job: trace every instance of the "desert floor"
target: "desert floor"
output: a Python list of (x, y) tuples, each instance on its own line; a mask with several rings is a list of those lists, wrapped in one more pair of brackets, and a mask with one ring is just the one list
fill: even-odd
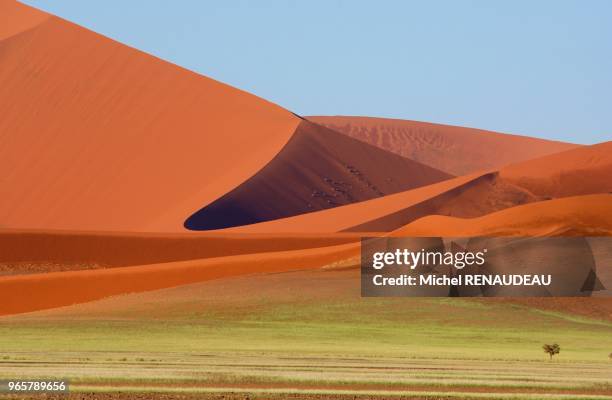
[[(361, 298), (359, 294), (359, 271), (354, 269), (324, 271), (303, 271), (229, 278), (149, 292), (124, 295), (56, 309), (0, 318), (0, 378), (65, 377), (71, 379), (71, 398), (339, 398), (561, 398), (565, 399), (612, 398), (612, 361), (607, 358), (612, 348), (612, 325), (609, 302), (604, 299), (539, 299), (511, 302), (498, 299), (420, 298)], [(562, 352), (551, 361), (541, 348), (543, 343), (560, 343)], [(579, 302), (580, 314), (569, 312)]]

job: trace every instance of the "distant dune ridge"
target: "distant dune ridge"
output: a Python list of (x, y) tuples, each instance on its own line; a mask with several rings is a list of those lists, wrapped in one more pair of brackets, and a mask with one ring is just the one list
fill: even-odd
[(0, 1), (0, 239), (6, 251), (0, 257), (0, 315), (58, 307), (107, 297), (236, 276), (313, 269), (353, 268), (359, 264), (360, 235), (467, 236), (541, 236), (612, 235), (612, 142), (586, 146), (474, 129), (421, 122), (362, 117), (301, 117), (268, 101), (141, 52), (59, 18), (9, 0)]
[[(466, 218), (481, 217), (493, 212), (521, 205), (559, 198), (589, 194), (608, 194), (612, 192), (612, 141), (599, 144), (581, 147), (507, 166), (494, 173), (490, 173), (438, 196), (427, 200), (415, 206), (351, 228), (358, 231), (390, 231), (426, 215), (440, 215)], [(591, 218), (588, 223), (580, 226), (587, 233), (589, 224), (593, 233), (604, 234), (609, 231), (609, 226), (604, 223), (605, 219)], [(534, 209), (546, 210), (554, 214), (551, 202), (534, 205)], [(566, 229), (570, 229), (573, 214), (560, 213), (559, 220), (567, 219)], [(576, 200), (573, 210), (578, 213), (583, 200), (587, 201), (588, 197), (581, 197)], [(603, 196), (600, 201), (612, 203), (612, 196)], [(538, 224), (538, 214), (534, 214), (530, 216)], [(598, 212), (607, 212), (607, 209), (598, 208)], [(528, 219), (521, 219), (526, 225)], [(590, 206), (586, 202), (583, 207)]]
[(454, 175), (461, 175), (494, 168), (577, 147), (573, 144), (515, 135), (504, 134), (478, 129), (422, 122), (383, 118), (348, 116), (309, 116), (308, 119), (360, 140), (425, 164)]
[(500, 175), (504, 179), (528, 190), (537, 195), (552, 197), (561, 197), (585, 194), (604, 193), (612, 193), (612, 141), (570, 150), (512, 165), (502, 169)]

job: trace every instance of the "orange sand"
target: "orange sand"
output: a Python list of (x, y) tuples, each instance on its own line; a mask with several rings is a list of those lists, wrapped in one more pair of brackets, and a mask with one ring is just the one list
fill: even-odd
[(558, 197), (612, 192), (612, 141), (595, 145), (581, 147), (507, 166), (496, 172), (484, 172), (458, 177), (450, 180), (385, 197), (315, 213), (232, 229), (239, 232), (315, 232), (360, 231), (391, 231), (427, 215), (442, 215), (460, 217), (477, 217), (508, 208)]
[(3, 111), (0, 120), (0, 169), (5, 171), (1, 182), (0, 217), (3, 227), (26, 229), (59, 229), (123, 231), (182, 231), (184, 219), (193, 212), (237, 186), (264, 166), (288, 141), (300, 121), (295, 115), (269, 102), (126, 46), (59, 18), (45, 14), (15, 2), (3, 0), (0, 11), (0, 107)]
[(506, 134), (477, 129), (405, 120), (364, 117), (342, 116), (313, 116), (308, 119), (344, 133), (355, 138), (431, 166), (454, 175), (461, 175), (482, 170), (488, 170), (501, 167), (505, 165), (577, 147), (577, 145), (522, 136)]
[(16, 35), (22, 34), (24, 32), (35, 27), (50, 17), (49, 15), (43, 12), (16, 2), (9, 0), (2, 0), (0, 3), (0, 17), (2, 22), (0, 25), (0, 41)]
[(233, 232), (269, 233), (292, 232), (312, 233), (319, 232), (337, 232), (351, 229), (356, 226), (406, 209), (480, 178), (485, 174), (475, 174), (459, 177), (411, 190), (371, 200), (303, 215), (257, 224), (229, 229)]
[[(473, 129), (406, 121), (357, 117), (311, 117), (362, 142), (354, 141), (301, 119), (281, 107), (116, 42), (68, 22), (14, 2), (0, 0), (0, 138), (0, 168), (5, 172), (0, 183), (0, 220), (3, 228), (42, 229), (38, 232), (5, 231), (0, 238), (7, 251), (1, 262), (93, 263), (107, 268), (0, 277), (0, 315), (54, 308), (120, 294), (153, 290), (232, 276), (318, 268), (359, 256), (356, 234), (335, 234), (342, 231), (395, 231), (393, 235), (463, 236), (482, 235), (612, 235), (612, 195), (603, 193), (612, 191), (612, 141), (588, 147)], [(205, 234), (181, 232), (187, 216), (234, 193), (225, 206), (253, 207), (254, 213), (270, 211), (260, 223)], [(330, 191), (314, 206), (308, 207), (308, 193)], [(416, 161), (375, 150), (364, 141)], [(542, 197), (580, 196), (544, 201)], [(434, 214), (475, 217), (467, 220)], [(446, 180), (448, 174), (467, 174)], [(334, 201), (332, 192), (346, 199)], [(51, 232), (58, 229), (74, 231), (65, 233)]]
[(287, 145), (260, 171), (232, 191), (200, 210), (187, 220), (186, 227), (196, 230), (207, 230), (228, 228), (284, 218), (345, 205), (411, 189), (448, 179), (452, 176), (404, 157), (391, 153), (307, 121), (302, 121)]
[(500, 171), (500, 177), (529, 190), (535, 194), (553, 197), (573, 196), (577, 195), (599, 193), (612, 193), (612, 141), (579, 148), (508, 166)]
[(612, 235), (612, 194), (600, 194), (571, 197), (539, 202), (511, 208), (490, 214), (479, 218), (465, 219), (434, 215), (428, 216), (415, 221), (405, 227), (394, 232), (393, 235), (418, 236), (552, 236), (564, 235), (593, 236), (607, 236)]
[(2, 298), (0, 305), (0, 315), (28, 312), (95, 300), (114, 295), (153, 290), (220, 278), (268, 272), (266, 273), (315, 268), (353, 256), (359, 252), (359, 244), (348, 244), (323, 248), (270, 253), (252, 254), (215, 258), (130, 267), (36, 274), (4, 277), (0, 278), (0, 291)]
[(95, 268), (107, 268), (199, 259), (247, 254), (263, 253), (325, 247), (358, 242), (360, 237), (356, 234), (301, 234), (287, 235), (283, 234), (271, 235), (219, 233), (137, 234), (129, 233), (115, 233), (55, 231), (23, 231), (5, 230), (0, 232), (0, 246), (3, 250), (0, 259), (0, 275)]

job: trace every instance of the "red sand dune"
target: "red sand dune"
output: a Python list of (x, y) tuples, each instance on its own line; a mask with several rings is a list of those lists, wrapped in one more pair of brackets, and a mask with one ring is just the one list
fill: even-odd
[(386, 232), (397, 229), (427, 215), (441, 215), (468, 218), (478, 217), (515, 206), (546, 200), (553, 197), (612, 192), (612, 141), (595, 145), (586, 146), (508, 166), (496, 172), (480, 173), (459, 177), (440, 183), (385, 197), (311, 214), (306, 217), (299, 216), (233, 229), (242, 232), (334, 232), (341, 231)]
[(476, 218), (466, 219), (435, 215), (423, 217), (394, 232), (393, 235), (417, 236), (455, 236), (459, 237), (478, 236), (564, 236), (572, 235), (583, 236), (612, 236), (612, 194), (598, 194), (563, 198), (540, 202), (514, 207)]
[[(2, 227), (26, 228), (125, 231), (183, 231), (182, 223), (191, 213), (236, 187), (264, 166), (288, 141), (301, 120), (282, 108), (251, 95), (156, 58), (53, 16), (40, 17), (40, 13), (18, 3), (3, 0), (0, 21), (1, 31), (22, 29), (21, 33), (0, 39), (0, 139), (0, 169), (5, 171), (0, 182), (0, 223)], [(15, 14), (24, 15), (22, 19), (12, 20)]]
[(234, 256), (129, 267), (48, 273), (0, 277), (0, 291), (2, 298), (0, 305), (0, 315), (13, 314), (64, 306), (99, 299), (113, 295), (153, 290), (226, 277), (268, 272), (276, 272), (317, 268), (357, 254), (359, 250), (358, 243), (320, 248), (280, 252), (251, 254)]
[(302, 121), (287, 145), (259, 172), (232, 191), (192, 215), (185, 223), (186, 228), (197, 230), (211, 230), (245, 225), (278, 219), (363, 201), (449, 179), (450, 175), (408, 159), (367, 144), (307, 121)]
[[(466, 184), (482, 179), (487, 174), (474, 174), (455, 178), (430, 185), (370, 200), (335, 208), (257, 224), (228, 229), (232, 232), (257, 233), (267, 233), (296, 232), (307, 233), (348, 231), (357, 226), (361, 226), (373, 220), (386, 217), (395, 213), (399, 213), (451, 191), (460, 189)], [(429, 214), (426, 209), (416, 211), (413, 217), (409, 216), (404, 219), (400, 218), (395, 227), (387, 230), (392, 230), (404, 225), (415, 219)], [(374, 231), (378, 229), (370, 229)]]
[[(0, 237), (7, 272), (36, 272), (41, 264), (79, 269), (90, 263), (94, 269), (0, 277), (0, 315), (52, 308), (125, 293), (154, 290), (201, 281), (248, 274), (318, 268), (360, 254), (355, 234), (330, 234), (343, 231), (388, 232), (404, 227), (392, 234), (442, 236), (495, 235), (612, 235), (612, 195), (586, 195), (612, 191), (612, 142), (588, 147), (472, 129), (407, 121), (357, 117), (311, 117), (353, 138), (304, 120), (271, 103), (123, 45), (68, 22), (14, 2), (0, 2), (0, 166), (5, 173), (0, 179), (0, 228), (40, 228), (47, 232), (4, 231)], [(198, 233), (166, 234), (184, 230), (183, 223), (193, 229), (230, 228), (210, 235)], [(159, 235), (88, 233), (82, 231), (158, 231)], [(10, 264), (35, 265), (35, 269), (14, 269)], [(543, 197), (580, 196), (548, 201)], [(80, 232), (56, 233), (52, 229), (67, 229)], [(470, 174), (450, 179), (450, 174)], [(317, 238), (318, 231), (331, 233)]]
[(174, 320), (192, 316), (196, 313), (203, 316), (209, 311), (216, 313), (228, 313), (239, 312), (264, 305), (274, 305), (310, 302), (314, 300), (328, 302), (341, 299), (356, 299), (360, 297), (360, 273), (358, 268), (338, 270), (318, 269), (231, 277), (152, 291), (121, 295), (81, 304), (4, 318), (3, 322), (27, 320), (33, 318), (39, 320), (63, 318), (72, 320), (77, 319), (155, 319)]
[(116, 267), (150, 264), (238, 255), (285, 251), (331, 246), (359, 242), (359, 236), (355, 234), (339, 234), (323, 235), (319, 234), (269, 235), (201, 233), (149, 234), (75, 232), (49, 231), (6, 231), (0, 231), (0, 248), (3, 249), (0, 258), (0, 275)]
[[(0, 167), (7, 172), (0, 183), (5, 189), (0, 199), (0, 222), (4, 228), (142, 232), (173, 232), (185, 230), (183, 226), (199, 230), (216, 229), (270, 220), (374, 198), (447, 179), (449, 175), (303, 120), (286, 110), (256, 97), (133, 49), (61, 19), (13, 2), (4, 2), (0, 22), (9, 35), (0, 42), (0, 108), (2, 115), (0, 122)], [(19, 16), (7, 29), (5, 19)], [(391, 178), (388, 171), (400, 172)]]
[[(359, 247), (358, 243), (336, 244), (332, 235), (326, 247), (286, 251), (273, 251), (150, 265), (0, 277), (0, 289), (3, 299), (0, 309), (0, 314), (12, 314), (56, 307), (99, 299), (113, 295), (152, 290), (219, 278), (259, 273), (289, 271), (300, 269), (315, 269), (359, 256)], [(512, 208), (472, 220), (457, 220), (449, 217), (431, 216), (421, 219), (394, 233), (394, 235), (464, 236), (469, 235), (563, 235), (612, 235), (612, 195), (600, 194), (545, 201)], [(449, 182), (458, 185), (461, 179), (470, 181), (464, 177), (387, 197), (405, 206), (406, 200), (417, 199), (416, 193), (432, 195), (436, 190), (448, 189)], [(262, 242), (245, 242), (257, 251), (273, 244), (271, 237), (267, 236)], [(337, 239), (340, 243), (345, 240), (354, 241), (356, 237), (349, 235), (341, 235)], [(335, 212), (360, 205), (355, 204), (321, 212)], [(68, 246), (62, 251), (63, 257), (75, 251)], [(129, 244), (122, 253), (131, 256)], [(99, 239), (97, 244), (104, 243), (105, 239)], [(380, 202), (382, 198), (367, 203)], [(23, 293), (31, 293), (25, 299)], [(289, 241), (285, 245), (296, 245)], [(374, 206), (369, 211), (378, 210)]]
[(506, 134), (477, 129), (429, 123), (394, 119), (347, 116), (313, 116), (308, 119), (363, 141), (454, 175), (461, 175), (483, 170), (488, 170), (501, 167), (505, 165), (562, 151), (577, 147), (577, 145), (522, 136)]
[(612, 141), (591, 145), (558, 153), (513, 165), (503, 168), (500, 172), (500, 178), (520, 186), (539, 196), (559, 197), (598, 193), (612, 193)]
[(247, 226), (243, 226), (229, 229), (233, 232), (267, 233), (292, 232), (338, 232), (342, 231), (361, 232), (386, 232), (395, 230), (421, 217), (434, 214), (449, 215), (461, 217), (472, 217), (479, 216), (503, 209), (540, 200), (540, 198), (517, 186), (500, 180), (497, 173), (491, 172), (458, 177), (450, 180), (376, 199), (313, 213)]
[[(152, 319), (177, 320), (193, 317), (194, 313), (204, 314), (208, 311), (229, 315), (265, 305), (287, 305), (317, 302), (334, 302), (360, 299), (360, 270), (355, 268), (339, 270), (312, 270), (230, 277), (153, 291), (121, 295), (71, 306), (46, 310), (28, 314), (15, 315), (3, 318), (3, 322), (19, 323), (29, 320), (45, 321), (58, 320), (133, 320)], [(497, 298), (462, 298), (460, 302), (473, 302), (474, 306), (489, 305), (494, 302), (520, 304), (531, 307), (584, 316), (596, 319), (612, 321), (612, 302), (607, 298), (590, 297), (568, 298)], [(430, 307), (432, 299), (424, 298), (413, 298), (401, 305), (410, 313), (409, 308)]]

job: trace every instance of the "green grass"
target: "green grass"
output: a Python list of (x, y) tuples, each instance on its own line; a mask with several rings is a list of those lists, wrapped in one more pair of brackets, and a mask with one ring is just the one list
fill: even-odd
[[(213, 306), (180, 304), (161, 317), (153, 311), (134, 316), (134, 307), (107, 317), (80, 318), (68, 313), (46, 318), (35, 315), (0, 319), (0, 377), (68, 377), (73, 379), (78, 390), (177, 390), (210, 391), (233, 385), (255, 384), (281, 391), (289, 384), (315, 395), (322, 386), (340, 395), (361, 385), (365, 395), (401, 390), (445, 396), (456, 398), (538, 398), (549, 392), (558, 398), (592, 398), (579, 393), (612, 395), (612, 363), (607, 359), (612, 347), (612, 323), (555, 312), (536, 310), (512, 304), (461, 299), (360, 298), (353, 296), (341, 296), (333, 300), (307, 298), (273, 302), (265, 299)], [(562, 352), (551, 362), (541, 348), (543, 343), (560, 343)], [(496, 392), (488, 396), (469, 392), (477, 388)], [(524, 397), (511, 392), (525, 391)]]
[(558, 313), (544, 312), (498, 303), (490, 304), (459, 300), (433, 299), (414, 301), (410, 299), (357, 299), (329, 302), (273, 305), (233, 311), (206, 312), (172, 320), (139, 319), (133, 320), (32, 320), (0, 322), (0, 357), (17, 352), (73, 351), (142, 352), (251, 352), (380, 356), (415, 358), (519, 360), (544, 360), (546, 356), (541, 349), (542, 344), (555, 342), (561, 344), (562, 352), (555, 360), (560, 363), (571, 361), (605, 361), (612, 348), (612, 323), (568, 316)]

